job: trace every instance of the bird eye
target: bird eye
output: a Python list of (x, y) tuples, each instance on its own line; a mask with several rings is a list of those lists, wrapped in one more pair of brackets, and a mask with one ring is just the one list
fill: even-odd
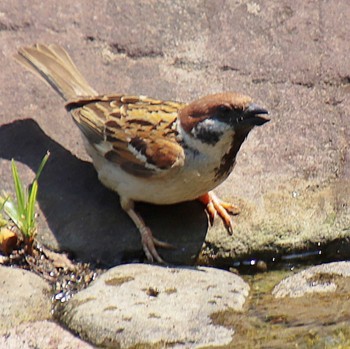
[(230, 112), (231, 110), (231, 108), (229, 106), (225, 105), (220, 105), (218, 108), (221, 113), (225, 113), (225, 114)]

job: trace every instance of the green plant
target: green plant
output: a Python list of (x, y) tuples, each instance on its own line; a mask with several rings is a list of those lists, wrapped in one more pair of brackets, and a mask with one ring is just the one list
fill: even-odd
[(3, 216), (1, 213), (7, 200), (7, 198), (5, 198), (2, 200), (0, 196), (0, 228), (4, 226), (6, 226), (7, 222), (7, 221)]
[(35, 177), (29, 188), (25, 188), (19, 176), (17, 167), (15, 161), (12, 159), (11, 165), (16, 197), (15, 201), (9, 196), (5, 197), (5, 196), (0, 197), (0, 204), (5, 212), (19, 229), (23, 235), (25, 242), (32, 243), (36, 230), (35, 204), (37, 199), (38, 187), (38, 180), (43, 169), (49, 157), (50, 153), (48, 151), (42, 160)]

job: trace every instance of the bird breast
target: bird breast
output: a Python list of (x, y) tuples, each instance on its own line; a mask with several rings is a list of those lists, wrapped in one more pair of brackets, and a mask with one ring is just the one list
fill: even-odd
[(118, 165), (107, 160), (103, 157), (86, 141), (86, 147), (92, 159), (99, 176), (100, 181), (107, 187), (116, 192), (122, 197), (128, 198), (137, 201), (147, 202), (155, 204), (171, 204), (193, 200), (213, 189), (225, 180), (229, 174), (219, 177), (216, 174), (221, 164), (223, 155), (219, 148), (208, 145), (204, 145), (210, 149), (204, 149), (202, 144), (199, 150), (195, 143), (190, 144), (185, 147), (185, 161), (183, 166), (177, 169), (171, 170), (163, 175), (144, 178), (132, 175), (126, 172)]

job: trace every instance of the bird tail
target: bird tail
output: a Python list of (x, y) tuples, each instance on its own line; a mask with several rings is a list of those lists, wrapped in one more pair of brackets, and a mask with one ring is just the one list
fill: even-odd
[(64, 99), (67, 100), (73, 99), (79, 96), (93, 96), (98, 94), (88, 83), (79, 71), (66, 51), (60, 46), (52, 44), (50, 45), (36, 44), (30, 47), (24, 47), (20, 48), (14, 58), (27, 69), (32, 72), (45, 81)]

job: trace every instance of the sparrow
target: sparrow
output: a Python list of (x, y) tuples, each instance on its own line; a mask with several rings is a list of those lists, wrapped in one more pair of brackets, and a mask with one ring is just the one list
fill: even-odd
[(151, 261), (164, 262), (156, 248), (172, 248), (170, 244), (156, 239), (134, 206), (135, 201), (164, 205), (199, 199), (205, 205), (211, 224), (216, 214), (220, 216), (229, 234), (233, 233), (233, 225), (230, 214), (238, 213), (238, 208), (232, 204), (220, 200), (212, 190), (224, 181), (230, 174), (235, 164), (238, 151), (251, 130), (269, 121), (267, 110), (253, 103), (250, 97), (234, 92), (227, 92), (208, 95), (188, 104), (174, 101), (166, 101), (147, 97), (121, 94), (98, 94), (87, 82), (65, 50), (57, 45), (36, 44), (32, 46), (20, 48), (15, 56), (16, 60), (43, 79), (66, 101), (65, 107), (82, 133), (86, 150), (91, 157), (99, 179), (105, 186), (119, 194), (121, 206), (135, 224), (141, 235), (142, 246), (147, 259)]

